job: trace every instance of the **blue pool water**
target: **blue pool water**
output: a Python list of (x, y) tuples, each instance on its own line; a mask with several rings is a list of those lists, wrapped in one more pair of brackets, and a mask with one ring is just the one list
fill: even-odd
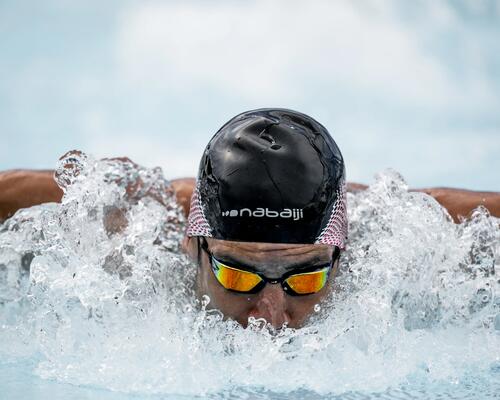
[[(500, 391), (500, 286), (497, 268), (500, 246), (500, 221), (479, 208), (471, 220), (455, 225), (439, 205), (425, 194), (410, 192), (402, 177), (392, 170), (381, 173), (366, 192), (348, 195), (350, 230), (349, 245), (341, 260), (341, 271), (332, 294), (303, 328), (274, 331), (258, 320), (245, 329), (206, 307), (210, 299), (195, 300), (193, 287), (196, 266), (182, 254), (179, 246), (185, 222), (160, 169), (149, 170), (113, 161), (97, 161), (82, 155), (71, 170), (60, 168), (59, 183), (66, 188), (62, 204), (48, 204), (21, 211), (0, 227), (0, 391), (2, 399), (95, 399), (228, 399), (424, 399), (497, 398)], [(125, 193), (126, 185), (140, 178), (142, 183), (133, 199)], [(122, 232), (110, 227), (109, 219), (118, 215), (125, 223)]]
[(124, 400), (144, 399), (153, 400), (210, 398), (215, 399), (300, 399), (309, 400), (320, 399), (357, 400), (380, 399), (394, 400), (411, 399), (498, 399), (500, 391), (500, 368), (492, 369), (488, 374), (474, 377), (465, 377), (462, 381), (433, 383), (422, 381), (404, 385), (398, 388), (391, 388), (384, 391), (375, 393), (349, 392), (337, 395), (323, 395), (303, 390), (298, 390), (287, 393), (274, 392), (260, 388), (235, 388), (223, 393), (209, 394), (205, 396), (184, 396), (175, 394), (155, 395), (147, 395), (113, 392), (103, 389), (79, 386), (42, 379), (29, 372), (34, 366), (27, 363), (20, 363), (16, 364), (0, 364), (0, 379), (3, 399), (39, 399), (66, 400), (81, 399)]

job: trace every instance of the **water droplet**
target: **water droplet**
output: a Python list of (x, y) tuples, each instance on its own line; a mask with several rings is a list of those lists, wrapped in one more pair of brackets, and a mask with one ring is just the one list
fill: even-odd
[(319, 304), (315, 304), (314, 307), (314, 312), (316, 312), (316, 313), (320, 311), (321, 310), (321, 306)]
[(201, 301), (202, 309), (205, 309), (210, 302), (210, 297), (207, 295), (203, 295)]

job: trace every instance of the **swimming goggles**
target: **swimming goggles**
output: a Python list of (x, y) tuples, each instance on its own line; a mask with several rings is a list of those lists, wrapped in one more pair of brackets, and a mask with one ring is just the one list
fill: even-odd
[(280, 283), (284, 291), (288, 294), (294, 296), (308, 295), (319, 292), (325, 285), (335, 262), (338, 257), (340, 252), (336, 246), (332, 261), (325, 265), (312, 267), (312, 268), (295, 274), (293, 270), (285, 274), (281, 278), (275, 279), (271, 279), (265, 276), (260, 273), (238, 268), (229, 265), (216, 259), (208, 249), (207, 243), (205, 239), (201, 238), (202, 242), (201, 247), (209, 256), (212, 270), (218, 282), (227, 290), (240, 293), (256, 293), (263, 289), (266, 283), (276, 284)]

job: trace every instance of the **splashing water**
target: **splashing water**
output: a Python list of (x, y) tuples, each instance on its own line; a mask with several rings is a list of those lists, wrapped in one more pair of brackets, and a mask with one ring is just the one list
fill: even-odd
[(62, 160), (55, 176), (65, 193), (61, 204), (48, 204), (21, 210), (0, 227), (0, 356), (4, 360), (33, 360), (37, 376), (64, 382), (132, 393), (219, 397), (237, 392), (243, 398), (288, 396), (328, 396), (358, 392), (382, 392), (412, 386), (465, 382), (476, 379), (493, 394), (500, 389), (500, 283), (495, 269), (500, 251), (500, 221), (479, 208), (468, 221), (456, 225), (432, 198), (422, 193), (409, 192), (403, 179), (392, 170), (381, 173), (367, 191), (348, 195), (350, 230), (349, 247), (343, 255), (335, 291), (325, 303), (315, 307), (309, 325), (300, 329), (285, 329), (275, 332), (257, 319), (246, 330), (233, 321), (224, 321), (219, 311), (206, 309), (210, 299), (196, 300), (193, 287), (197, 267), (180, 250), (185, 221), (169, 183), (158, 169), (146, 170), (126, 160), (97, 161), (82, 153)]

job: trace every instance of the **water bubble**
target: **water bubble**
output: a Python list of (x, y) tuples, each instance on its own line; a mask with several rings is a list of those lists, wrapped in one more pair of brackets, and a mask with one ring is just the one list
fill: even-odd
[(80, 151), (75, 150), (68, 152), (60, 158), (59, 162), (54, 174), (56, 182), (61, 189), (65, 191), (69, 185), (73, 184), (81, 173), (85, 170), (88, 164), (88, 156), (84, 153)]
[(314, 307), (314, 312), (318, 313), (319, 312), (321, 311), (321, 306), (319, 304), (315, 304)]

